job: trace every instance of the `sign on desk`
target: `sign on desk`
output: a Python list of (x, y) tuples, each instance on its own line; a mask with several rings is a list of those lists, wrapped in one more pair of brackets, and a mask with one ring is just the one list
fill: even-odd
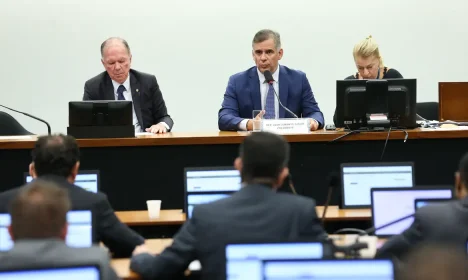
[(310, 119), (262, 119), (262, 131), (274, 133), (279, 134), (304, 134), (310, 131)]

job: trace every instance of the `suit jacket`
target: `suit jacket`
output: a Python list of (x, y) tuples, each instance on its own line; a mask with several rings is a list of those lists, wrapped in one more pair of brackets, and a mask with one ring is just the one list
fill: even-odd
[[(130, 76), (130, 85), (132, 93), (132, 98), (136, 116), (143, 131), (151, 126), (160, 122), (165, 122), (171, 130), (173, 126), (173, 121), (169, 115), (160, 89), (155, 76), (131, 69), (129, 74)], [(102, 72), (102, 73), (85, 82), (83, 100), (115, 100), (114, 88), (110, 77), (107, 72)]]
[(131, 269), (146, 278), (153, 279), (171, 279), (184, 271), (193, 260), (199, 260), (202, 266), (201, 279), (225, 279), (225, 245), (234, 242), (265, 241), (296, 241), (301, 239), (316, 240), (324, 240), (327, 236), (318, 219), (315, 207), (315, 201), (309, 198), (285, 193), (277, 193), (267, 186), (259, 185), (250, 185), (244, 187), (230, 197), (207, 204), (197, 205), (192, 212), (192, 218), (186, 222), (175, 236), (172, 245), (164, 250), (159, 256), (154, 257), (148, 254), (142, 254), (134, 256), (131, 261)]
[[(144, 243), (144, 238), (139, 235), (122, 223), (116, 216), (105, 194), (99, 192), (95, 193), (87, 191), (80, 187), (71, 184), (64, 178), (53, 176), (42, 176), (41, 179), (49, 180), (68, 190), (72, 206), (72, 209), (82, 210), (87, 209), (91, 210), (93, 214), (93, 225), (95, 226), (93, 243), (103, 242), (113, 254), (114, 257), (122, 257), (120, 258), (130, 257), (135, 247)], [(11, 200), (15, 197), (18, 192), (18, 188), (6, 191), (0, 194), (0, 212), (8, 212), (8, 207)]]
[[(238, 73), (230, 77), (224, 96), (222, 107), (219, 111), (218, 116), (218, 125), (220, 130), (238, 130), (239, 123), (244, 119), (251, 119), (253, 110), (262, 110), (259, 78), (256, 66), (245, 71)], [(279, 97), (283, 105), (300, 117), (307, 118), (314, 118), (319, 124), (319, 128), (322, 128), (324, 124), (324, 117), (315, 99), (310, 85), (305, 73), (279, 65)], [(291, 118), (293, 117), (279, 105), (279, 118)]]
[(466, 250), (466, 245), (468, 238), (468, 198), (435, 205), (430, 205), (420, 208), (415, 214), (414, 221), (412, 225), (401, 234), (390, 238), (377, 252), (376, 257), (381, 258), (392, 256), (399, 258), (403, 257), (407, 253), (413, 248), (424, 243), (436, 242), (439, 243), (446, 243), (458, 246)]
[(51, 267), (55, 267), (89, 265), (98, 265), (102, 276), (101, 280), (113, 280), (118, 278), (114, 270), (111, 268), (108, 253), (102, 248), (95, 246), (88, 248), (72, 248), (67, 246), (62, 240), (56, 239), (45, 239), (41, 240), (24, 240), (16, 241), (14, 246), (11, 250), (4, 252), (0, 252), (0, 270), (13, 269), (29, 269)]

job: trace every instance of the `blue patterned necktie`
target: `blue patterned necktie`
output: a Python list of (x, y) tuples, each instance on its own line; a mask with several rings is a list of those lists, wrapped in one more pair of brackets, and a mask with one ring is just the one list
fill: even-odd
[(275, 113), (275, 96), (273, 84), (269, 84), (269, 87), (266, 99), (265, 106), (265, 112), (266, 110), (264, 117), (266, 119), (274, 119), (276, 118)]
[(118, 100), (126, 100), (124, 96), (123, 97), (123, 92), (127, 90), (126, 89), (125, 86), (121, 85), (120, 85), (117, 90), (118, 98)]

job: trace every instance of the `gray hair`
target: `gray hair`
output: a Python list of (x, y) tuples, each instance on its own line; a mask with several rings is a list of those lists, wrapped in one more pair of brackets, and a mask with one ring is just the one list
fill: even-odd
[(126, 40), (123, 39), (118, 37), (111, 37), (104, 41), (101, 45), (100, 52), (101, 50), (101, 57), (103, 57), (105, 47), (111, 42), (113, 42), (117, 41), (123, 44), (127, 51), (130, 56), (131, 54), (131, 53), (129, 45)]
[(252, 42), (252, 48), (254, 44), (263, 42), (269, 39), (273, 39), (276, 48), (278, 51), (281, 47), (281, 40), (280, 35), (278, 32), (268, 29), (265, 29), (258, 31), (255, 35)]

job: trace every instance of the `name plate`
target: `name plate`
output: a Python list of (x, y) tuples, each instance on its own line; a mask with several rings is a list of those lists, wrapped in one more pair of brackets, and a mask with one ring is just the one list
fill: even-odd
[(309, 119), (262, 119), (262, 126), (261, 131), (274, 133), (279, 134), (304, 134), (310, 132)]

